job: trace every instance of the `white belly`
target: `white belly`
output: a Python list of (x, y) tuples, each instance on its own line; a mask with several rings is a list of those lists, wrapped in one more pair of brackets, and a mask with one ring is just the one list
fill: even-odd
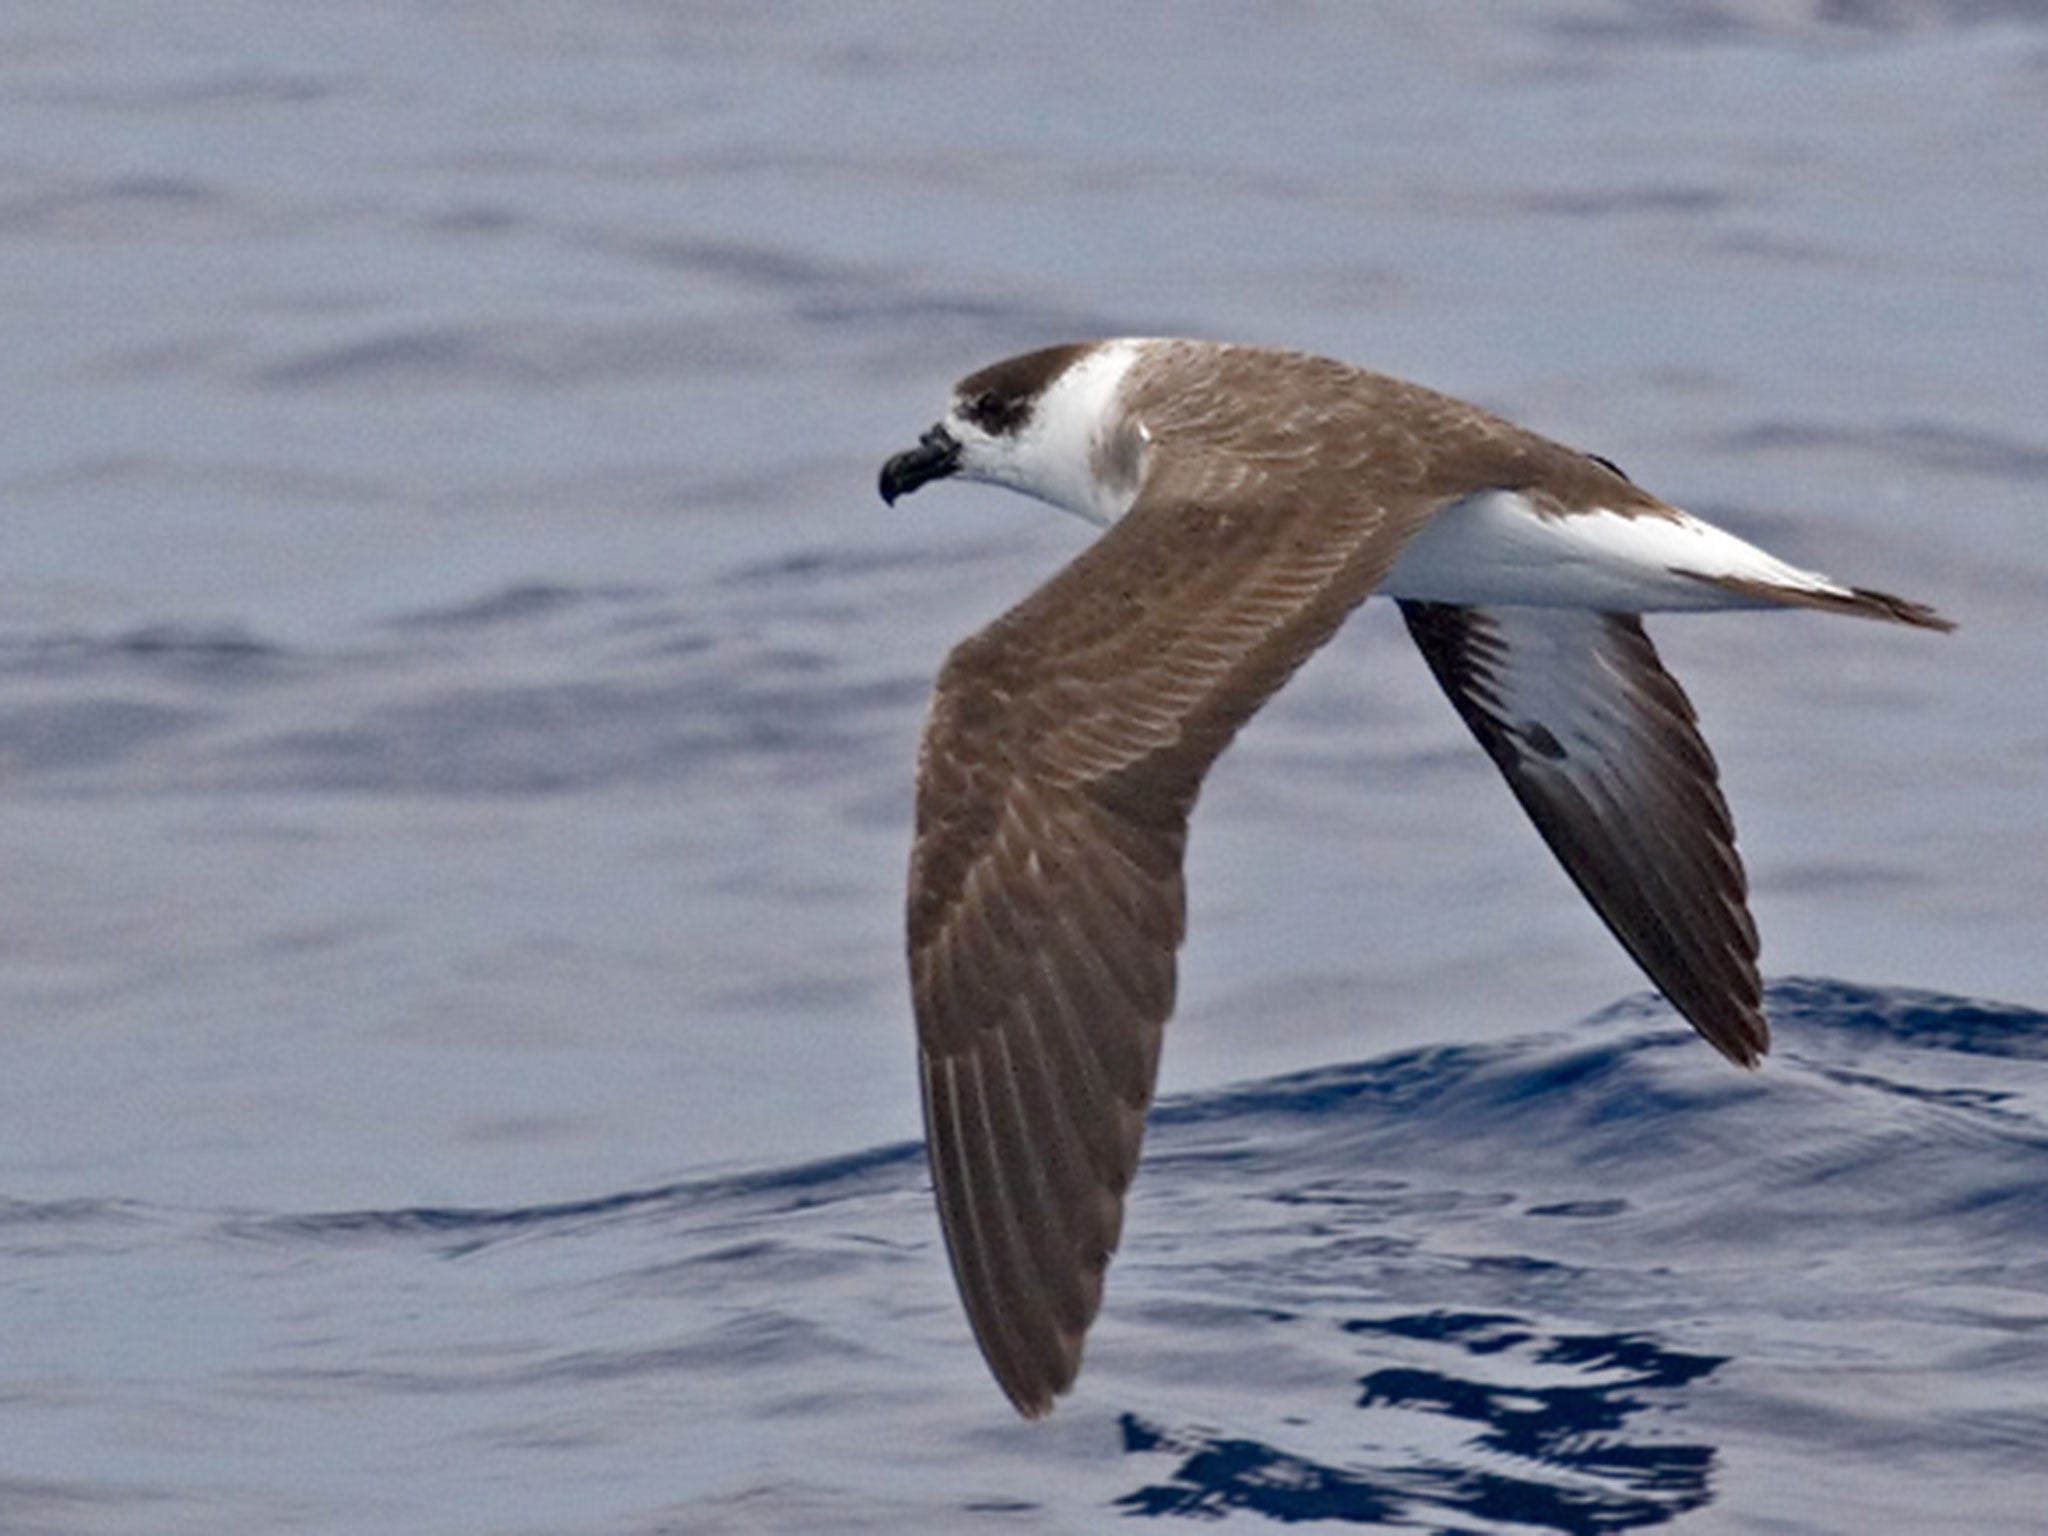
[(1604, 511), (1563, 516), (1543, 516), (1518, 492), (1489, 490), (1446, 506), (1407, 546), (1377, 590), (1396, 598), (1474, 605), (1517, 605), (1622, 611), (1701, 610), (1770, 606), (1769, 601), (1736, 593), (1697, 578), (1725, 577), (1795, 589), (1841, 591), (1837, 583), (1779, 560), (1759, 548), (1688, 515), (1627, 517)]

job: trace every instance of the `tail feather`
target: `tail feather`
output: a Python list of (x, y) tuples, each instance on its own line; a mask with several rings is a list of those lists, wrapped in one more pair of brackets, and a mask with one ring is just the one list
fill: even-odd
[(1698, 574), (1700, 580), (1742, 597), (1780, 605), (1811, 608), (1900, 623), (1941, 632), (1953, 631), (1957, 625), (1927, 605), (1873, 589), (1824, 586), (1789, 586), (1741, 576)]

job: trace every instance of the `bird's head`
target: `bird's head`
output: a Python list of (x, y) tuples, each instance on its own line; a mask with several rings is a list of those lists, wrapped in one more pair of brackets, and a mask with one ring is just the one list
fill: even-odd
[(916, 447), (890, 457), (881, 470), (878, 489), (889, 504), (935, 479), (954, 477), (999, 485), (1040, 499), (1101, 525), (1127, 511), (1141, 480), (1148, 437), (1142, 424), (1124, 410), (1119, 391), (1142, 343), (1116, 341), (1061, 345), (1024, 354), (981, 369), (957, 384), (944, 417), (923, 434)]

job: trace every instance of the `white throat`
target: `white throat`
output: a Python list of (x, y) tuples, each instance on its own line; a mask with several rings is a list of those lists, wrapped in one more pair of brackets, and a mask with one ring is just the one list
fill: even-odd
[(1142, 423), (1128, 420), (1119, 400), (1124, 381), (1148, 344), (1141, 340), (1121, 339), (1101, 343), (1060, 374), (1041, 395), (1029, 422), (1015, 433), (997, 438), (961, 421), (956, 410), (947, 425), (964, 446), (959, 474), (964, 478), (996, 484), (1034, 497), (1104, 527), (1128, 511), (1142, 483), (1144, 446), (1149, 440)]

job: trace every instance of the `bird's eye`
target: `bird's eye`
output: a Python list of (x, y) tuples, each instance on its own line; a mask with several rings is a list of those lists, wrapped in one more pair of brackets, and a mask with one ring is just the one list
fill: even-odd
[(1012, 393), (991, 389), (977, 392), (962, 403), (962, 415), (992, 436), (1001, 436), (1016, 431), (1030, 414), (1030, 404)]

